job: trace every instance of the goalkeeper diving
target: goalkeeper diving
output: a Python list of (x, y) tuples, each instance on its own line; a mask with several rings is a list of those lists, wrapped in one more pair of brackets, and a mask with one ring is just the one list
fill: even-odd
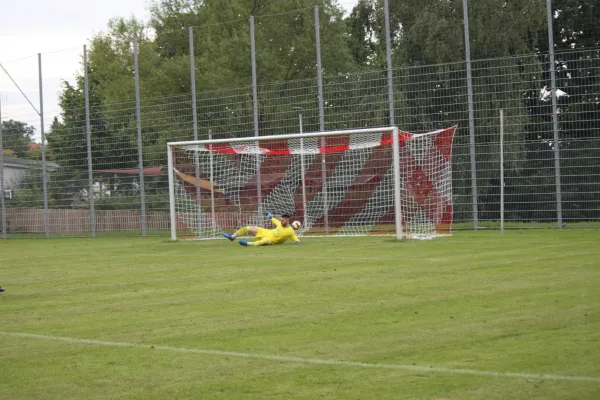
[(292, 239), (296, 245), (300, 244), (299, 238), (296, 235), (294, 228), (299, 229), (300, 225), (297, 221), (293, 224), (298, 226), (293, 228), (289, 221), (290, 215), (284, 213), (281, 217), (281, 221), (276, 218), (274, 218), (272, 213), (267, 210), (266, 215), (275, 227), (274, 229), (267, 229), (255, 226), (246, 226), (239, 229), (233, 234), (223, 233), (223, 236), (232, 241), (241, 236), (251, 235), (260, 240), (250, 242), (240, 239), (239, 244), (243, 246), (257, 246), (277, 244), (283, 243), (289, 239)]

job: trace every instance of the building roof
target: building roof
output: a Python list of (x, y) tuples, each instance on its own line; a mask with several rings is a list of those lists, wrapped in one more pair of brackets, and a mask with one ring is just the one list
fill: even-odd
[[(42, 162), (38, 160), (25, 159), (21, 158), (17, 158), (4, 156), (3, 159), (4, 167), (25, 169), (42, 168)], [(57, 164), (52, 162), (46, 162), (47, 169), (51, 170), (55, 170), (61, 167)]]

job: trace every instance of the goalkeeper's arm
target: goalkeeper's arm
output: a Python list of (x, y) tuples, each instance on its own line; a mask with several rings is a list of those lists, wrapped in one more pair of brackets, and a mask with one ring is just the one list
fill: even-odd
[(276, 227), (277, 227), (281, 226), (281, 222), (277, 219), (273, 217), (273, 214), (269, 211), (268, 211), (265, 213), (266, 215)]
[(277, 227), (281, 226), (281, 222), (277, 219), (273, 217), (272, 216), (271, 221), (276, 227)]
[(292, 238), (293, 239), (295, 244), (298, 245), (300, 244), (299, 238), (294, 234)]

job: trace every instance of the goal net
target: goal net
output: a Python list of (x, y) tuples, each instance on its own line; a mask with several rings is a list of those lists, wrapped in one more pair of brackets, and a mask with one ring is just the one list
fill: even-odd
[(271, 227), (263, 213), (270, 211), (277, 216), (286, 213), (303, 224), (298, 236), (319, 235), (353, 236), (362, 235), (393, 235), (399, 238), (429, 238), (450, 233), (452, 218), (451, 156), (454, 127), (423, 134), (412, 134), (393, 127), (262, 137), (168, 143), (171, 239), (192, 238), (205, 239), (220, 238), (222, 232), (230, 232), (247, 225)]

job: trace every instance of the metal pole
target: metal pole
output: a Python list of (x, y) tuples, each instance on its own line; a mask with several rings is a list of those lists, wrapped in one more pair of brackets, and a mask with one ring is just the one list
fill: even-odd
[(134, 60), (135, 82), (136, 108), (136, 124), (137, 130), (138, 152), (139, 175), (140, 183), (139, 188), (140, 192), (141, 214), (141, 222), (142, 236), (147, 236), (146, 215), (144, 182), (143, 161), (142, 137), (141, 128), (140, 94), (139, 79), (138, 45), (137, 36), (134, 36), (133, 42), (134, 46)]
[(176, 240), (177, 230), (176, 219), (175, 196), (174, 178), (173, 175), (174, 171), (173, 166), (173, 162), (172, 147), (167, 143), (168, 169), (169, 198), (170, 220), (171, 240)]
[(563, 228), (562, 203), (561, 180), (560, 153), (560, 146), (558, 120), (557, 91), (556, 72), (554, 46), (553, 29), (553, 21), (552, 4), (551, 0), (547, 0), (547, 10), (548, 30), (549, 44), (550, 66), (551, 81), (552, 99), (553, 119), (554, 145), (555, 176), (557, 217), (557, 222), (558, 228)]
[(395, 113), (393, 81), (392, 61), (391, 54), (390, 24), (389, 15), (389, 0), (384, 0), (384, 16), (385, 20), (386, 40), (386, 52), (387, 62), (388, 92), (389, 106), (390, 120), (390, 126), (395, 126)]
[[(215, 203), (214, 190), (211, 190), (211, 219), (213, 235), (216, 235), (216, 224)], [(211, 186), (214, 182), (213, 161), (213, 153), (211, 150), (209, 153), (209, 164), (210, 176)], [(212, 141), (212, 130), (209, 129), (208, 135), (208, 139)]]
[(91, 141), (90, 107), (89, 104), (89, 88), (88, 65), (87, 49), (85, 44), (83, 47), (84, 59), (84, 85), (85, 107), (86, 134), (87, 144), (88, 177), (88, 192), (90, 212), (90, 216), (91, 236), (95, 238), (96, 236), (95, 202), (94, 197), (93, 173)]
[(393, 127), (393, 143), (392, 141), (393, 149), (393, 162), (394, 184), (394, 204), (395, 210), (400, 210), (400, 212), (395, 212), (396, 238), (400, 241), (403, 237), (402, 215), (401, 210), (401, 195), (400, 174), (399, 135), (399, 131), (397, 127)]
[(504, 234), (504, 205), (505, 207), (504, 198), (504, 143), (504, 111), (500, 109), (500, 230), (501, 234)]
[[(391, 32), (389, 14), (389, 0), (384, 0), (384, 13), (386, 36), (386, 49), (387, 67), (388, 89), (388, 94), (390, 121), (390, 126), (395, 127), (395, 111), (392, 62), (391, 53)], [(393, 158), (394, 166), (394, 172), (395, 216), (397, 239), (402, 239), (403, 231), (402, 221), (401, 196), (399, 164), (399, 138), (398, 129), (394, 129), (393, 148), (394, 154)]]
[[(314, 11), (316, 46), (317, 65), (318, 85), (318, 93), (319, 111), (320, 131), (325, 131), (324, 106), (323, 81), (322, 72), (320, 37), (320, 31), (319, 8), (315, 4)], [(328, 211), (329, 213), (328, 196), (327, 176), (326, 169), (326, 153), (323, 151), (321, 155), (321, 166), (323, 186), (324, 220), (324, 230), (327, 234), (329, 230)], [(321, 148), (324, 150), (326, 146), (326, 142), (324, 136), (321, 139)]]
[(0, 103), (0, 208), (1, 220), (2, 238), (5, 239), (7, 238), (7, 221), (5, 201), (4, 174), (4, 161), (3, 138), (2, 128), (1, 107)]
[(471, 163), (471, 181), (472, 191), (473, 217), (474, 229), (478, 229), (478, 192), (477, 187), (476, 164), (475, 131), (473, 94), (472, 71), (470, 49), (469, 25), (468, 6), (468, 0), (463, 0), (464, 31), (465, 41), (466, 66), (467, 72), (468, 98), (469, 120), (470, 153)]
[[(193, 31), (193, 27), (188, 27), (189, 45), (190, 69), (190, 73), (192, 97), (192, 112), (193, 132), (194, 140), (198, 140), (197, 115), (196, 87), (195, 82), (195, 58), (194, 54)], [(195, 183), (196, 187), (196, 210), (198, 234), (200, 234), (202, 230), (202, 220), (201, 199), (200, 178), (199, 157), (198, 150), (196, 150), (194, 158), (195, 164), (195, 175), (196, 179)]]
[[(304, 139), (300, 137), (301, 166), (301, 177), (302, 193), (303, 215), (303, 225), (307, 223), (307, 205), (306, 194), (305, 171), (305, 161), (304, 148), (303, 144)], [(294, 107), (294, 110), (298, 113), (299, 121), (299, 133), (302, 134), (303, 132), (303, 109), (300, 107)]]
[[(254, 127), (254, 136), (259, 137), (258, 110), (257, 83), (256, 62), (254, 17), (255, 16), (250, 16), (250, 27), (251, 49), (252, 79), (253, 103)], [(260, 154), (257, 150), (256, 159), (257, 189), (258, 215), (258, 221), (261, 226), (263, 219), (262, 202), (261, 178), (260, 163)], [(259, 142), (256, 142), (257, 149), (259, 146)]]
[(45, 142), (44, 121), (43, 98), (42, 64), (41, 53), (38, 53), (39, 81), (40, 110), (40, 123), (41, 141), (42, 163), (42, 175), (43, 193), (44, 215), (44, 226), (45, 236), (48, 238), (50, 234), (49, 223), (48, 197), (47, 182), (47, 170), (46, 163)]

